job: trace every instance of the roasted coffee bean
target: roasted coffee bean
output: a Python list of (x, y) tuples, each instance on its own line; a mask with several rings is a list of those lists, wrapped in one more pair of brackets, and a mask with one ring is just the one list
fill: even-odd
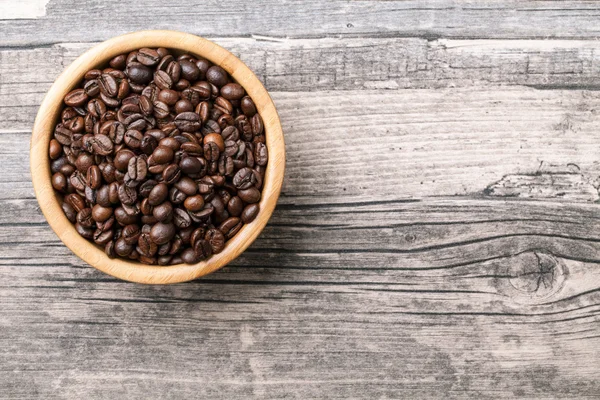
[(258, 204), (251, 204), (247, 206), (246, 206), (243, 211), (241, 215), (241, 220), (242, 218), (243, 223), (247, 224), (251, 222), (255, 219), (258, 214), (260, 208), (259, 208)]
[(252, 169), (247, 167), (241, 169), (237, 171), (233, 178), (233, 184), (238, 190), (247, 189), (253, 186), (257, 183), (256, 177)]
[(233, 196), (229, 201), (227, 204), (227, 209), (230, 215), (234, 217), (238, 217), (241, 215), (244, 208), (244, 205), (241, 199), (237, 196)]
[(196, 240), (193, 247), (194, 251), (195, 257), (198, 260), (204, 260), (208, 258), (212, 255), (212, 250), (211, 246), (208, 241), (203, 239), (198, 239), (200, 240)]
[(256, 164), (262, 166), (266, 166), (266, 165), (268, 161), (268, 153), (267, 146), (263, 143), (258, 142), (260, 143), (256, 143), (254, 150), (254, 160)]
[(105, 135), (99, 134), (94, 136), (91, 143), (92, 151), (96, 154), (104, 156), (111, 154), (113, 150), (113, 144), (109, 137)]
[(69, 146), (72, 144), (74, 132), (69, 129), (65, 127), (62, 125), (57, 125), (54, 132), (54, 137), (59, 143), (60, 144), (64, 146)]
[(154, 77), (154, 81), (157, 87), (164, 90), (165, 89), (171, 89), (171, 88), (173, 84), (173, 80), (171, 76), (166, 72), (161, 70), (159, 70), (155, 72)]
[(110, 240), (105, 246), (105, 254), (111, 259), (116, 257), (116, 253), (114, 249), (115, 243), (113, 240)]
[(133, 245), (127, 243), (123, 237), (122, 237), (118, 239), (117, 239), (114, 246), (114, 250), (116, 254), (122, 257), (128, 256), (134, 249)]
[(153, 243), (160, 245), (169, 242), (174, 236), (176, 232), (176, 228), (174, 224), (158, 222), (152, 226), (150, 233), (150, 237)]
[(157, 221), (162, 222), (168, 222), (172, 220), (173, 214), (173, 208), (170, 202), (166, 201), (161, 204), (157, 206), (153, 207), (152, 214)]
[(87, 184), (90, 188), (95, 189), (99, 188), (102, 183), (102, 177), (100, 169), (97, 165), (91, 165), (87, 170), (86, 176), (87, 180)]
[(149, 66), (153, 66), (159, 63), (161, 58), (156, 50), (147, 48), (141, 48), (138, 52), (136, 57), (137, 61), (144, 65)]
[(147, 155), (141, 155), (139, 156), (135, 156), (130, 159), (128, 165), (127, 173), (132, 180), (137, 181), (141, 181), (145, 179), (147, 174)]
[(257, 112), (255, 104), (249, 96), (246, 96), (241, 99), (240, 105), (242, 113), (245, 115), (249, 118), (253, 117)]
[(202, 196), (200, 195), (195, 195), (193, 196), (187, 197), (184, 202), (184, 207), (188, 210), (194, 212), (201, 211), (204, 206), (204, 200)]
[(114, 165), (118, 171), (126, 172), (128, 168), (129, 162), (131, 158), (135, 157), (135, 153), (128, 149), (122, 149), (124, 150), (119, 150), (116, 154), (114, 158)]
[(238, 195), (244, 202), (249, 203), (256, 203), (260, 201), (261, 195), (260, 191), (255, 187), (249, 187), (251, 188), (240, 190), (238, 191)]
[(89, 228), (93, 226), (94, 226), (94, 220), (92, 216), (92, 209), (90, 208), (85, 208), (78, 212), (76, 217), (77, 223), (79, 223), (82, 227)]
[(204, 155), (205, 159), (209, 162), (215, 162), (219, 159), (220, 152), (219, 148), (217, 144), (213, 142), (209, 142), (204, 145)]
[(150, 179), (145, 181), (139, 186), (138, 191), (141, 196), (145, 198), (147, 198), (151, 192), (151, 191), (157, 184), (158, 183), (154, 180)]
[(61, 156), (62, 152), (62, 145), (55, 139), (51, 139), (49, 147), (49, 156), (52, 160), (56, 160), (57, 159)]
[(65, 201), (65, 202), (62, 203), (61, 207), (64, 213), (67, 218), (71, 223), (75, 223), (76, 221), (77, 212), (75, 210), (70, 204)]
[(173, 212), (173, 222), (177, 228), (183, 229), (188, 227), (191, 226), (192, 221), (189, 214), (184, 210), (180, 208), (175, 208)]
[(184, 132), (193, 132), (198, 131), (201, 127), (200, 116), (193, 112), (183, 112), (176, 116), (174, 121), (178, 129)]
[(238, 100), (245, 96), (245, 91), (242, 86), (236, 83), (229, 83), (220, 88), (220, 92), (223, 97), (228, 100)]
[(178, 189), (184, 193), (188, 196), (192, 196), (196, 194), (198, 187), (197, 183), (192, 179), (184, 176), (179, 181), (174, 184), (174, 187)]
[(126, 73), (130, 80), (135, 83), (142, 84), (147, 84), (152, 80), (153, 76), (152, 70), (148, 67), (138, 62), (129, 62), (128, 60), (128, 65), (126, 69)]
[(159, 145), (152, 154), (152, 160), (158, 164), (166, 164), (172, 161), (174, 156), (174, 152), (172, 148), (163, 145)]
[(169, 190), (168, 186), (164, 183), (160, 183), (153, 187), (148, 196), (148, 200), (151, 206), (155, 206), (160, 204), (165, 201), (169, 194)]
[(142, 138), (143, 140), (143, 135), (140, 131), (136, 130), (129, 130), (125, 132), (124, 138), (124, 142), (129, 148), (134, 149), (134, 150), (139, 148), (141, 144)]
[(127, 213), (123, 207), (119, 207), (114, 209), (114, 214), (115, 218), (120, 225), (125, 226), (127, 225), (136, 223), (138, 219), (137, 215)]
[(231, 238), (241, 229), (242, 225), (240, 218), (236, 217), (230, 217), (223, 222), (218, 228), (223, 234), (223, 235), (229, 239)]
[(180, 60), (179, 64), (181, 68), (181, 78), (185, 79), (189, 81), (196, 81), (200, 76), (201, 72), (199, 68), (198, 68), (196, 64), (188, 60)]
[(109, 185), (103, 185), (97, 190), (96, 194), (96, 198), (97, 204), (98, 204), (104, 207), (111, 207), (110, 196), (110, 189)]
[(96, 204), (92, 209), (92, 216), (95, 222), (104, 222), (109, 219), (112, 215), (113, 213), (113, 209), (109, 207), (104, 207), (98, 204)]
[(205, 235), (205, 239), (209, 244), (211, 248), (213, 254), (218, 254), (224, 249), (225, 245), (226, 238), (220, 230), (212, 228), (208, 230)]
[(52, 175), (51, 182), (54, 189), (60, 192), (65, 192), (68, 186), (68, 182), (66, 177), (60, 172), (56, 172), (56, 173)]
[(181, 172), (178, 165), (176, 164), (171, 164), (165, 168), (162, 174), (162, 178), (164, 182), (168, 185), (172, 185), (173, 184), (179, 180), (181, 176)]
[(85, 201), (79, 194), (73, 193), (70, 194), (66, 195), (64, 199), (68, 204), (72, 206), (75, 211), (78, 212), (85, 208), (86, 208)]
[(132, 224), (125, 226), (122, 231), (122, 236), (125, 242), (130, 245), (134, 245), (137, 244), (141, 234), (141, 231), (138, 225)]
[(180, 168), (182, 172), (189, 175), (193, 175), (198, 174), (203, 171), (206, 165), (203, 159), (200, 159), (196, 157), (184, 157), (179, 163)]
[(86, 93), (84, 89), (75, 89), (67, 94), (64, 99), (65, 104), (72, 107), (79, 107), (84, 105), (88, 99), (88, 95)]
[(146, 134), (143, 138), (140, 144), (140, 149), (144, 154), (148, 155), (152, 154), (158, 145), (158, 141), (153, 136)]
[(100, 88), (100, 92), (106, 96), (113, 98), (117, 96), (118, 90), (118, 83), (116, 79), (110, 74), (104, 73), (98, 79), (98, 83)]
[(169, 106), (173, 106), (176, 104), (179, 99), (179, 94), (176, 90), (164, 89), (166, 90), (162, 90), (158, 93), (157, 100)]
[(174, 187), (172, 187), (169, 192), (169, 200), (174, 204), (179, 204), (183, 203), (187, 196), (183, 192), (178, 189)]
[(207, 70), (206, 74), (206, 78), (208, 82), (213, 84), (218, 87), (222, 87), (228, 83), (228, 79), (226, 71), (222, 68), (218, 66), (214, 65)]
[(137, 199), (137, 193), (135, 188), (131, 188), (131, 187), (124, 184), (122, 184), (119, 188), (118, 194), (119, 198), (120, 201), (125, 205), (132, 205), (136, 203)]
[(109, 64), (111, 68), (122, 70), (126, 67), (126, 63), (127, 57), (124, 55), (119, 55), (110, 60)]
[(76, 223), (75, 226), (76, 231), (78, 232), (80, 236), (84, 237), (85, 239), (92, 240), (93, 238), (94, 233), (94, 229), (89, 227), (85, 227), (80, 224), (81, 223)]
[(191, 248), (188, 248), (181, 253), (181, 258), (184, 263), (189, 264), (194, 264), (200, 261), (201, 261), (201, 259), (197, 257), (195, 250)]

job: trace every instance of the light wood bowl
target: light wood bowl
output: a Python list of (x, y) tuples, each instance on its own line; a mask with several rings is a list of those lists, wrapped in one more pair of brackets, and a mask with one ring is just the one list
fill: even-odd
[[(278, 115), (269, 94), (259, 80), (245, 64), (228, 51), (210, 41), (194, 35), (173, 31), (138, 31), (137, 32), (116, 37), (97, 45), (79, 57), (62, 73), (49, 90), (39, 109), (33, 129), (30, 151), (31, 172), (35, 193), (42, 211), (50, 226), (67, 247), (87, 263), (108, 274), (124, 280), (149, 284), (163, 284), (190, 281), (219, 269), (237, 257), (255, 240), (267, 223), (274, 210), (282, 186), (285, 164), (285, 149), (283, 135)], [(194, 265), (181, 264), (172, 266), (150, 266), (138, 262), (119, 259), (110, 259), (101, 248), (81, 237), (62, 211), (60, 201), (51, 184), (50, 162), (48, 149), (55, 125), (63, 107), (62, 98), (80, 83), (85, 72), (93, 68), (105, 66), (112, 57), (143, 47), (163, 47), (203, 57), (222, 67), (242, 86), (253, 100), (263, 120), (269, 157), (263, 187), (259, 214), (253, 222), (244, 226), (227, 244), (222, 252), (211, 257), (207, 260)]]

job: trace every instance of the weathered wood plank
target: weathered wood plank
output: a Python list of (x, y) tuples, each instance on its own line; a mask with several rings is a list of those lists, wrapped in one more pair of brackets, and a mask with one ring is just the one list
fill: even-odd
[(83, 4), (74, 0), (52, 1), (46, 6), (46, 17), (30, 20), (0, 20), (0, 32), (3, 46), (28, 46), (69, 41), (92, 40), (102, 40), (115, 35), (142, 29), (175, 29), (211, 37), (261, 35), (281, 37), (364, 36), (404, 36), (468, 38), (597, 38), (600, 34), (597, 22), (600, 9), (595, 1), (581, 1), (555, 2), (514, 0), (490, 3), (482, 0), (463, 2), (452, 0), (428, 1), (426, 5), (419, 1), (360, 1), (338, 0), (324, 2), (316, 0), (300, 2), (281, 2), (274, 0), (249, 3), (240, 1), (229, 1), (226, 8), (220, 3), (195, 3), (189, 0), (180, 2), (175, 5), (153, 0), (112, 2), (109, 6), (101, 1)]
[[(480, 86), (525, 85), (540, 88), (567, 88), (598, 89), (600, 85), (600, 42), (568, 40), (499, 41), (491, 40), (433, 40), (400, 38), (350, 39), (293, 39), (273, 42), (239, 38), (216, 38), (216, 42), (231, 50), (252, 68), (269, 90), (294, 92), (324, 90), (450, 88)], [(38, 106), (51, 83), (69, 63), (90, 47), (93, 43), (71, 43), (31, 49), (0, 49), (0, 104), (13, 106), (1, 114), (3, 119), (14, 127), (23, 126), (21, 107), (31, 110)]]
[[(286, 176), (283, 191), (288, 198), (303, 198), (307, 201), (328, 202), (332, 199), (379, 200), (428, 196), (473, 194), (485, 192), (492, 195), (514, 196), (517, 190), (535, 198), (562, 198), (575, 201), (596, 201), (600, 166), (596, 149), (600, 147), (600, 138), (597, 133), (600, 92), (552, 90), (541, 91), (528, 88), (462, 88), (438, 90), (354, 91), (272, 93), (282, 121), (288, 151)], [(28, 136), (23, 133), (2, 133), (0, 137), (0, 147), (5, 148), (5, 174), (11, 177), (5, 182), (21, 182), (30, 180), (21, 158), (28, 152)], [(35, 107), (9, 107), (10, 99), (0, 99), (0, 115), (19, 114), (23, 125), (30, 126), (35, 116)], [(499, 190), (515, 174), (526, 179), (513, 191)], [(7, 198), (14, 192), (2, 191), (0, 198)], [(21, 105), (21, 99), (13, 99), (12, 104)]]

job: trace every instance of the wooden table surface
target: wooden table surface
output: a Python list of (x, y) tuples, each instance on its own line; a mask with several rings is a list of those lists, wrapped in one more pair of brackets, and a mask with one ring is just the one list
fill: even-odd
[[(600, 91), (600, 3), (593, 1), (275, 1), (195, 2), (191, 1), (7, 0), (0, 2), (0, 399), (141, 399), (478, 398), (600, 399)], [(288, 162), (283, 192), (274, 216), (256, 243), (229, 267), (196, 282), (169, 286), (145, 286), (123, 282), (98, 272), (74, 256), (55, 236), (39, 211), (30, 180), (28, 153), (31, 128), (38, 106), (54, 79), (71, 61), (95, 43), (121, 33), (150, 28), (183, 30), (210, 38), (236, 54), (254, 70), (271, 93), (280, 114), (286, 138)]]

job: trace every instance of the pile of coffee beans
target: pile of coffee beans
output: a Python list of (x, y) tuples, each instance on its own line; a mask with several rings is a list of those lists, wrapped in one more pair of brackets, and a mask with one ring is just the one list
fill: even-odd
[(164, 48), (142, 49), (114, 57), (104, 69), (93, 69), (87, 72), (80, 86), (63, 97), (65, 106), (49, 146), (53, 187), (63, 197), (62, 209), (81, 236), (103, 247), (108, 256), (138, 260), (143, 263), (165, 265), (198, 262), (222, 251), (226, 242), (257, 216), (268, 156), (262, 120), (252, 100), (224, 69), (204, 59), (185, 54), (179, 56)]

